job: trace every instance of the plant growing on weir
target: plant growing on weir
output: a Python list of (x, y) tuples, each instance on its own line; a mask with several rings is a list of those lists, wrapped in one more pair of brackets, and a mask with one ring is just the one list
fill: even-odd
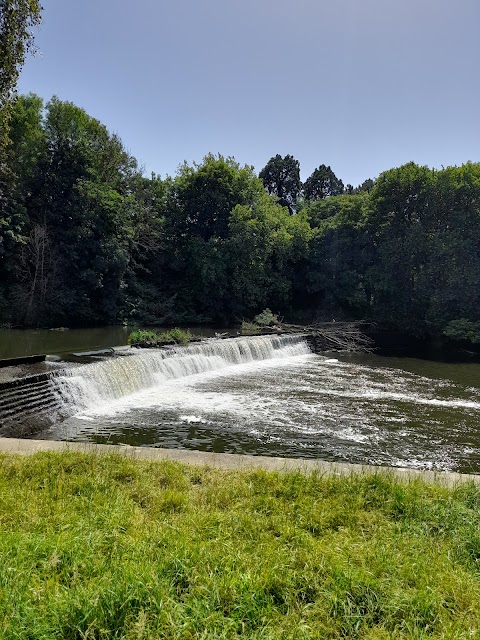
[(179, 328), (174, 328), (163, 333), (158, 336), (158, 342), (169, 342), (182, 345), (186, 345), (192, 338), (191, 333), (187, 330), (185, 331)]
[(158, 335), (155, 331), (142, 329), (140, 329), (130, 333), (128, 337), (128, 344), (135, 346), (144, 346), (158, 342)]
[(131, 346), (142, 347), (152, 347), (164, 344), (175, 344), (186, 345), (193, 338), (189, 330), (185, 331), (179, 328), (174, 328), (160, 334), (152, 330), (139, 329), (129, 334), (128, 342)]
[(277, 314), (274, 314), (269, 308), (265, 308), (259, 315), (255, 316), (254, 321), (255, 325), (262, 326), (271, 326), (277, 324), (279, 321)]

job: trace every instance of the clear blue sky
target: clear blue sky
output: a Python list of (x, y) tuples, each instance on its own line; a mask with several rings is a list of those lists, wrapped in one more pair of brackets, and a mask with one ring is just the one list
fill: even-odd
[(18, 84), (21, 93), (34, 92), (48, 100), (53, 94), (79, 105), (121, 137), (125, 145), (148, 172), (173, 175), (181, 161), (200, 161), (207, 152), (227, 154), (260, 170), (272, 155), (291, 153), (300, 161), (304, 180), (320, 163), (328, 164), (345, 183), (358, 184), (384, 170), (411, 160), (436, 167), (480, 160), (480, 0), (211, 0), (44, 0), (43, 24), (35, 36), (39, 54), (27, 61)]

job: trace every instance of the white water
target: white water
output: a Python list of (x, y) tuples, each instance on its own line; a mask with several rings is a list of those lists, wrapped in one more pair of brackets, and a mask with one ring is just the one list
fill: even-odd
[(436, 469), (480, 470), (480, 390), (478, 365), (464, 367), (413, 360), (394, 360), (372, 355), (330, 358), (312, 354), (303, 337), (275, 337), (265, 336), (210, 342), (184, 348), (144, 351), (71, 370), (68, 375), (55, 380), (57, 391), (72, 417), (45, 433), (42, 437), (227, 452), (318, 458), (341, 461)]
[(179, 379), (203, 373), (221, 371), (229, 367), (253, 363), (262, 364), (270, 360), (276, 360), (312, 354), (304, 336), (295, 336), (258, 336), (221, 340), (213, 339), (186, 347), (176, 347), (168, 349), (140, 350), (133, 355), (120, 356), (67, 371), (65, 375), (54, 379), (55, 388), (58, 396), (70, 413), (91, 409), (99, 410), (111, 406), (113, 401), (135, 394), (142, 390), (159, 386), (168, 381)]

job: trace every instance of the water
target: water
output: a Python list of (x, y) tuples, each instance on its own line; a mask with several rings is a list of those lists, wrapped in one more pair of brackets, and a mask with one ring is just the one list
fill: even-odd
[[(108, 326), (106, 327), (79, 329), (35, 329), (29, 330), (0, 328), (0, 359), (6, 359), (34, 355), (47, 354), (51, 355), (99, 349), (127, 345), (128, 334), (138, 327), (120, 326)], [(214, 328), (202, 326), (193, 326), (188, 328), (194, 335), (209, 337), (220, 331), (233, 331), (232, 329)], [(158, 331), (163, 331), (173, 327), (159, 327)]]
[(73, 417), (43, 433), (42, 437), (49, 438), (239, 453), (295, 457), (429, 469), (480, 472), (480, 364), (450, 364), (403, 358), (389, 358), (373, 355), (352, 356), (344, 355), (321, 356), (312, 354), (302, 337), (255, 337), (235, 340), (213, 341), (207, 346), (192, 346), (182, 350), (145, 351), (136, 356), (120, 358), (74, 369), (56, 381), (57, 393), (70, 409)]

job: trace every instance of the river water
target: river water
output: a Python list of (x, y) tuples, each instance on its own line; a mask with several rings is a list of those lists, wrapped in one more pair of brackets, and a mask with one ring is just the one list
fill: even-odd
[[(29, 330), (0, 328), (0, 360), (31, 355), (42, 355), (46, 354), (53, 355), (106, 348), (127, 344), (128, 336), (136, 327), (122, 326), (108, 326), (106, 327), (79, 329), (33, 329)], [(213, 336), (216, 330), (209, 327), (199, 326), (189, 328), (195, 335), (204, 336)], [(161, 327), (161, 331), (172, 327)]]
[(213, 341), (206, 347), (202, 345), (168, 352), (148, 351), (74, 369), (56, 381), (61, 396), (70, 409), (71, 417), (43, 433), (41, 437), (102, 443), (124, 443), (133, 445), (306, 458), (429, 469), (480, 472), (480, 365), (436, 362), (411, 358), (395, 358), (372, 355), (312, 354), (303, 338), (256, 337), (235, 340)]

